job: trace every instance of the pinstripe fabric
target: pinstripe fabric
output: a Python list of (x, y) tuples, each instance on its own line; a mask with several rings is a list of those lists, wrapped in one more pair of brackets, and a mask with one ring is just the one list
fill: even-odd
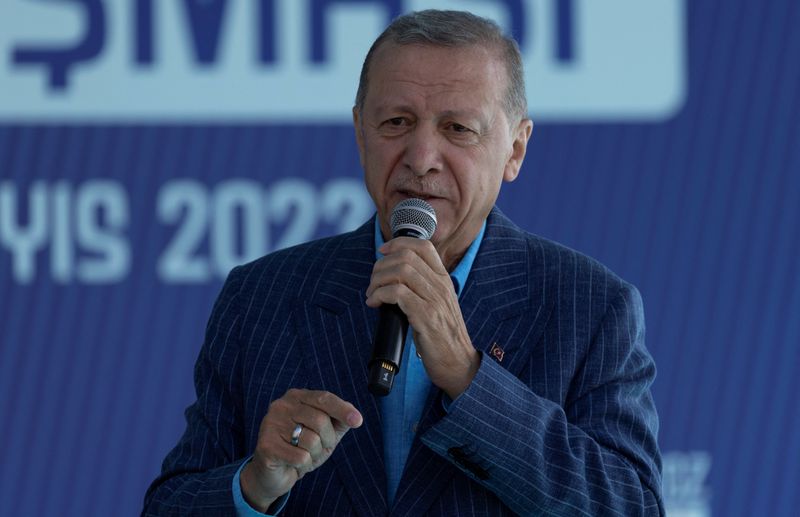
[[(461, 298), (461, 308), (474, 345), (486, 353), (496, 343), (505, 351), (501, 363), (487, 353), (472, 384), (444, 413), (438, 389), (430, 395), (390, 514), (394, 515), (663, 515), (660, 493), (660, 458), (656, 442), (657, 420), (649, 389), (655, 374), (654, 363), (644, 347), (644, 326), (639, 293), (595, 261), (554, 243), (522, 232), (496, 209), (489, 217), (484, 240)], [(144, 515), (233, 515), (230, 481), (241, 461), (254, 449), (259, 424), (271, 401), (291, 387), (328, 390), (355, 404), (364, 416), (364, 426), (347, 433), (328, 462), (296, 483), (284, 511), (285, 515), (388, 515), (378, 405), (366, 389), (366, 368), (376, 314), (363, 303), (374, 259), (371, 221), (354, 232), (280, 251), (233, 270), (215, 305), (195, 370), (197, 401), (186, 410), (187, 429), (146, 496)]]

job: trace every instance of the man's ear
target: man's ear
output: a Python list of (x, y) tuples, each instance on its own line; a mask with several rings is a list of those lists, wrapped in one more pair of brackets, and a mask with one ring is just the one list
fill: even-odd
[(353, 121), (355, 136), (359, 154), (361, 166), (364, 167), (365, 161), (364, 157), (365, 155), (364, 151), (363, 130), (363, 123), (361, 119), (360, 112), (357, 106), (354, 106), (352, 109)]
[(513, 139), (511, 153), (505, 167), (503, 178), (506, 182), (514, 181), (517, 177), (521, 168), (524, 158), (526, 154), (527, 144), (532, 132), (533, 124), (532, 119), (524, 118), (519, 124), (512, 135)]

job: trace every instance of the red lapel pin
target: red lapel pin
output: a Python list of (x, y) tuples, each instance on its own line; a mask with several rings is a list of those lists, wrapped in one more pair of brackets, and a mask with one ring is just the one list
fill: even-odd
[(489, 354), (495, 358), (498, 362), (502, 362), (504, 357), (504, 350), (495, 342), (490, 349)]

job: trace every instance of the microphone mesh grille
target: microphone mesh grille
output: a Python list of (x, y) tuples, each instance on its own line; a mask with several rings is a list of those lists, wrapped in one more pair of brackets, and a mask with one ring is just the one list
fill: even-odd
[(420, 237), (427, 240), (431, 238), (436, 228), (437, 223), (435, 211), (431, 205), (422, 199), (412, 198), (401, 201), (395, 206), (392, 212), (390, 224), (394, 236), (397, 232), (404, 229), (408, 229), (416, 231), (420, 233)]

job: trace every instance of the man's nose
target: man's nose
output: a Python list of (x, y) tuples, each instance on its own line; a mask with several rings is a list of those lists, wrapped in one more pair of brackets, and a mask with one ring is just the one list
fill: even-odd
[(409, 134), (404, 156), (405, 165), (417, 176), (423, 176), (431, 172), (435, 172), (441, 170), (442, 164), (440, 135), (437, 134), (436, 129), (425, 124), (420, 124)]

